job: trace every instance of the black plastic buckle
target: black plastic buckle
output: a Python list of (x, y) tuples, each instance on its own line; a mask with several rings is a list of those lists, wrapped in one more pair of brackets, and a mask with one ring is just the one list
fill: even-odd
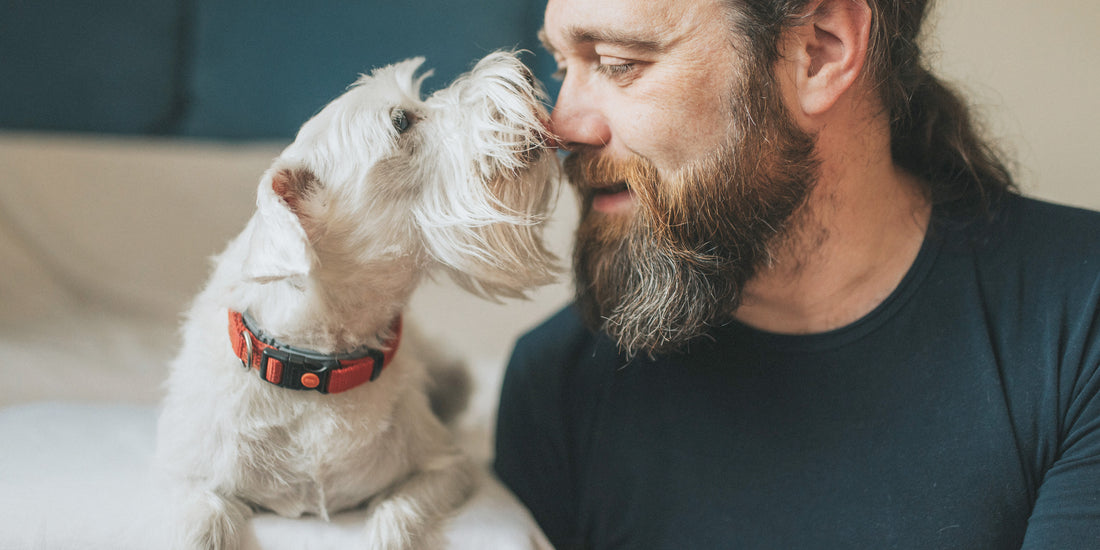
[(367, 355), (373, 360), (372, 371), (369, 381), (373, 382), (379, 377), (383, 369), (385, 360), (385, 355), (383, 351), (371, 348), (367, 350)]
[[(324, 393), (328, 393), (328, 384), (331, 371), (340, 368), (340, 361), (329, 358), (314, 358), (273, 348), (267, 348), (263, 350), (263, 355), (260, 366), (260, 377), (269, 382), (267, 375), (271, 358), (280, 361), (283, 366), (281, 379), (276, 385), (283, 388), (298, 390), (314, 390)], [(310, 387), (303, 384), (303, 377), (307, 374), (313, 374), (318, 378), (318, 384), (314, 387)]]

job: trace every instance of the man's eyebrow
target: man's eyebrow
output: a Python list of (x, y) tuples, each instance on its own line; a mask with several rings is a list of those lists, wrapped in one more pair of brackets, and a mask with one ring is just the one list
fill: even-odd
[[(635, 36), (624, 32), (607, 29), (590, 29), (579, 27), (570, 27), (566, 29), (565, 35), (572, 43), (581, 44), (602, 43), (625, 47), (634, 50), (656, 53), (664, 51), (666, 47), (664, 43), (654, 40)], [(545, 49), (556, 54), (557, 50), (550, 42), (544, 28), (538, 31), (538, 37)]]

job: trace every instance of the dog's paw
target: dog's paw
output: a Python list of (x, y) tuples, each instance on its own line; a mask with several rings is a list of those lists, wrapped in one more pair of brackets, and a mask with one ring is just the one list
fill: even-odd
[(472, 463), (459, 454), (439, 458), (434, 468), (416, 473), (387, 492), (376, 497), (369, 506), (365, 532), (368, 550), (424, 550), (443, 549), (445, 540), (444, 527), (451, 516), (472, 494), (474, 487), (474, 471)]
[(412, 499), (392, 495), (385, 498), (374, 500), (368, 510), (368, 519), (365, 526), (366, 550), (435, 550), (444, 548), (440, 522), (426, 517), (425, 511)]
[(251, 511), (248, 506), (236, 499), (223, 497), (211, 491), (196, 491), (189, 495), (180, 503), (173, 540), (172, 548), (176, 550), (242, 550), (242, 542), (246, 539), (244, 532), (248, 525), (248, 521)]

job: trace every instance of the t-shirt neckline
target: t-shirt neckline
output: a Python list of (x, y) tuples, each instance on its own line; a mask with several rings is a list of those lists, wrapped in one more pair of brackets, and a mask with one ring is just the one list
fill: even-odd
[(934, 213), (917, 256), (895, 289), (878, 305), (862, 317), (844, 326), (818, 333), (804, 334), (792, 334), (771, 332), (755, 328), (735, 320), (730, 321), (717, 330), (745, 338), (762, 347), (789, 352), (803, 352), (820, 351), (840, 347), (860, 339), (877, 329), (891, 319), (912, 297), (921, 286), (935, 262), (944, 241), (944, 231), (936, 226)]

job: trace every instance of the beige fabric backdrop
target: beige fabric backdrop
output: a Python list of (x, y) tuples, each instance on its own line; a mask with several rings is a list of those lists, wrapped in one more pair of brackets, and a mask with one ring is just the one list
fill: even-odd
[(1018, 179), (1026, 193), (1055, 201), (1100, 209), (1100, 187), (1094, 165), (1100, 149), (1100, 58), (1100, 3), (1084, 0), (939, 0), (928, 23), (925, 45), (939, 71), (966, 91), (985, 118), (990, 133), (1000, 138), (1002, 145), (1017, 162)]

